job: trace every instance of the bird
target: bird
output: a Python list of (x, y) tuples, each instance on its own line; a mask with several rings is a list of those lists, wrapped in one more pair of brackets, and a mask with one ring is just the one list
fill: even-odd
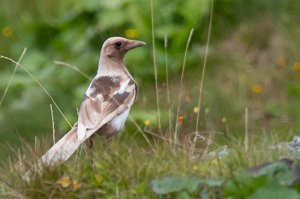
[(46, 166), (51, 167), (64, 162), (78, 149), (81, 144), (88, 140), (96, 133), (104, 135), (108, 138), (116, 134), (122, 129), (129, 114), (131, 107), (136, 100), (138, 92), (138, 85), (129, 72), (124, 63), (123, 58), (128, 51), (137, 47), (144, 46), (146, 42), (119, 37), (109, 37), (103, 44), (100, 53), (100, 57), (98, 65), (98, 69), (96, 75), (91, 82), (85, 93), (78, 112), (78, 119), (68, 133), (67, 133), (56, 143), (39, 159), (35, 165), (31, 167), (23, 177), (28, 181), (34, 170), (35, 171), (41, 172), (41, 167)]

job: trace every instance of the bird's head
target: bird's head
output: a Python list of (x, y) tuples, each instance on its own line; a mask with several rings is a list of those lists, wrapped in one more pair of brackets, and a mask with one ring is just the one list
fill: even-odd
[(134, 40), (132, 40), (120, 37), (112, 37), (108, 39), (103, 43), (103, 44), (101, 52), (101, 55), (113, 59), (122, 60), (125, 54), (130, 50), (137, 47), (145, 45), (145, 42)]

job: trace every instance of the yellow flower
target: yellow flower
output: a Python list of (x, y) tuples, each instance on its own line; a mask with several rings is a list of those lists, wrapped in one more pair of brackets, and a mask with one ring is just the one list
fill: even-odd
[(276, 65), (280, 66), (284, 66), (285, 64), (285, 60), (282, 58), (278, 58), (276, 61)]
[(183, 115), (179, 115), (177, 119), (178, 119), (178, 123), (181, 124), (183, 123), (184, 117)]
[(252, 92), (256, 94), (258, 94), (262, 93), (263, 89), (261, 85), (257, 84), (254, 84), (252, 87)]
[(223, 117), (221, 121), (223, 122), (221, 123), (226, 123), (227, 121), (226, 117)]
[(144, 122), (145, 126), (150, 126), (151, 125), (151, 121), (148, 119), (147, 118)]
[(198, 107), (194, 107), (193, 110), (194, 113), (198, 113), (200, 110), (200, 108)]
[(8, 37), (7, 38), (12, 36), (13, 32), (11, 28), (12, 27), (6, 26), (2, 29), (2, 34), (4, 37)]
[(73, 191), (77, 191), (81, 186), (79, 182), (77, 180), (73, 180), (72, 184), (73, 186)]
[(300, 71), (300, 62), (295, 62), (293, 66), (293, 69), (296, 71)]
[(71, 184), (71, 180), (69, 176), (62, 176), (56, 183), (60, 185), (62, 186), (60, 187), (66, 188), (70, 186)]
[(196, 171), (197, 169), (198, 171), (198, 166), (196, 165), (195, 165), (191, 168)]
[(138, 31), (135, 29), (127, 29), (125, 32), (125, 36), (130, 39), (137, 38), (138, 34)]

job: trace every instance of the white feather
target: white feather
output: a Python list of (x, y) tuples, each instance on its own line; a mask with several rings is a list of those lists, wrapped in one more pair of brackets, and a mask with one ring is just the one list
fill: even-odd
[(86, 127), (80, 122), (78, 122), (77, 134), (77, 138), (79, 141), (84, 139), (86, 134)]
[(91, 96), (92, 92), (93, 94), (95, 89), (90, 86), (92, 85), (90, 85), (87, 90), (86, 92), (86, 96), (91, 97), (90, 94)]
[(126, 88), (128, 85), (130, 81), (130, 79), (127, 79), (120, 87), (120, 89), (116, 92), (114, 93), (117, 94), (115, 93), (122, 94), (125, 92)]
[(122, 113), (113, 119), (110, 123), (111, 126), (118, 131), (123, 128), (124, 125), (126, 120), (127, 120), (127, 118), (129, 114), (130, 108), (127, 109)]

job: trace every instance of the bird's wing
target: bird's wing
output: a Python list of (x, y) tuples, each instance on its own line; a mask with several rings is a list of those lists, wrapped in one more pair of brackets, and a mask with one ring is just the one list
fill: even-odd
[(98, 130), (102, 126), (120, 114), (133, 104), (136, 94), (136, 85), (133, 80), (129, 77), (125, 78), (121, 76), (96, 76), (90, 85), (86, 92), (85, 97), (81, 105), (79, 110), (78, 125), (77, 136), (79, 140), (86, 138), (88, 130)]
[[(136, 98), (137, 86), (131, 78), (126, 78), (119, 76), (115, 77), (109, 76), (105, 76), (97, 77), (92, 82), (87, 91), (84, 99), (79, 110), (79, 115), (77, 125), (75, 124), (73, 128), (44, 154), (41, 158), (26, 174), (23, 178), (29, 181), (33, 171), (41, 171), (42, 166), (45, 165), (52, 166), (60, 162), (66, 161), (77, 149), (81, 144), (100, 128), (105, 124), (109, 122), (117, 116), (130, 108)], [(80, 137), (81, 135), (81, 139), (77, 139)]]

